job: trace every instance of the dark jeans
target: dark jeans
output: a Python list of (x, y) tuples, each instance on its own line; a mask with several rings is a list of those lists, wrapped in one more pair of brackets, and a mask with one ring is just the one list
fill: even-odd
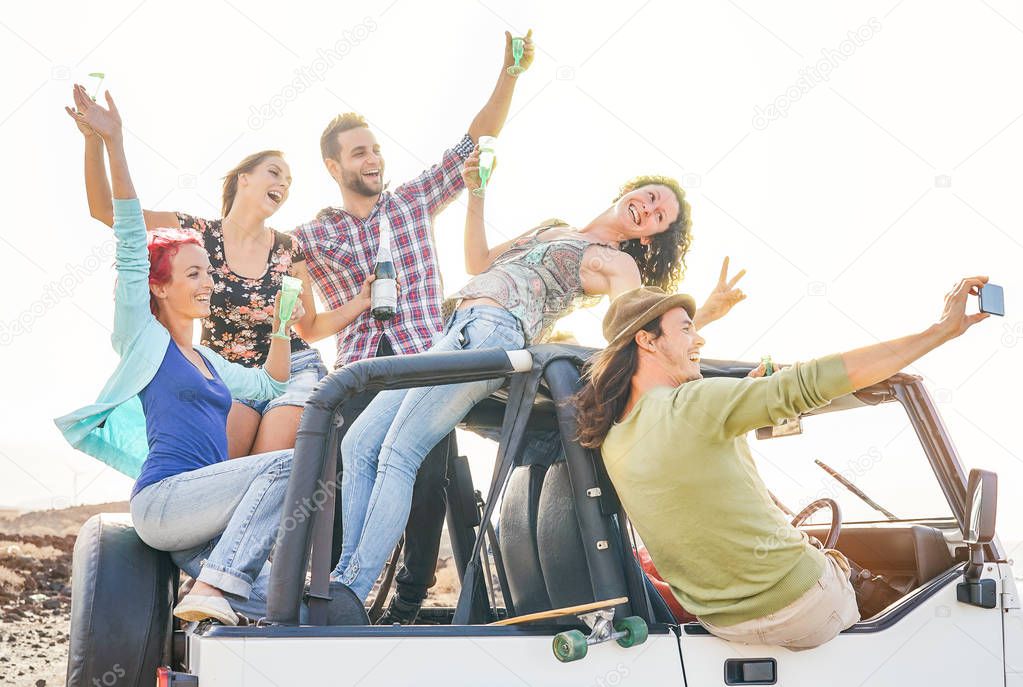
[[(455, 435), (453, 431), (431, 451), (418, 471), (412, 497), (411, 510), (405, 532), (403, 563), (396, 576), (397, 590), (402, 599), (412, 602), (421, 602), (436, 581), (435, 575), (446, 509), (447, 465), (449, 455), (456, 450)], [(372, 391), (357, 394), (344, 403), (341, 408), (345, 421), (338, 438), (339, 445), (347, 430), (379, 392)], [(342, 510), (337, 503), (334, 510), (334, 522), (331, 557), (332, 564), (340, 559), (342, 545)], [(383, 336), (375, 357), (395, 355), (387, 338)], [(337, 484), (341, 483), (343, 468), (340, 453), (336, 457)]]

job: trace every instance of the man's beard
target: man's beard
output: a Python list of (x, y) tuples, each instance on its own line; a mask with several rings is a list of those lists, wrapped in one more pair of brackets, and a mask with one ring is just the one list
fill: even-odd
[[(372, 189), (362, 177), (361, 172), (353, 172), (343, 171), (342, 177), (342, 181), (345, 187), (354, 192), (367, 197), (373, 197), (379, 195), (381, 191)], [(383, 172), (381, 168), (381, 180)]]

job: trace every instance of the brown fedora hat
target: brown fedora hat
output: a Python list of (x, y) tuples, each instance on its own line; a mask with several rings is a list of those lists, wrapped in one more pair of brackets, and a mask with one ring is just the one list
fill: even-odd
[(694, 298), (687, 294), (668, 294), (658, 287), (640, 287), (623, 293), (613, 300), (603, 320), (603, 333), (610, 347), (625, 343), (647, 324), (672, 309), (678, 307), (684, 308), (691, 318), (695, 317), (696, 307)]

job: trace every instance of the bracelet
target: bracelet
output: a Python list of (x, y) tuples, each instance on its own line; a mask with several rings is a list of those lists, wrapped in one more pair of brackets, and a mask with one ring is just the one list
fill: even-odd
[(289, 341), (291, 340), (291, 336), (284, 334), (280, 334), (275, 332), (271, 336), (272, 339), (281, 339)]

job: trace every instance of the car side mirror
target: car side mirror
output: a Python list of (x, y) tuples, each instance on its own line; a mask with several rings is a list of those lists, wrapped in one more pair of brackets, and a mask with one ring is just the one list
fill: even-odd
[(964, 542), (970, 546), (971, 552), (976, 548), (980, 549), (992, 541), (995, 533), (995, 528), (997, 504), (997, 474), (991, 471), (974, 468), (970, 471), (967, 489), (968, 497), (966, 530), (964, 534)]
[(964, 542), (969, 546), (969, 561), (964, 575), (965, 581), (957, 585), (957, 597), (959, 601), (984, 608), (994, 608), (996, 604), (995, 593), (996, 588), (995, 581), (990, 579), (980, 580), (985, 560), (983, 548), (994, 539), (997, 505), (997, 473), (980, 469), (972, 469), (969, 475), (967, 489), (968, 500), (964, 533)]

